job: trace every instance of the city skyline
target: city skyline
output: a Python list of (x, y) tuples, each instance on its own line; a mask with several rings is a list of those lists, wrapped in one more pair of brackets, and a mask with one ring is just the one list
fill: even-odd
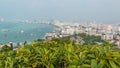
[(76, 21), (87, 22), (94, 21), (110, 23), (119, 23), (120, 21), (120, 13), (119, 15), (120, 9), (120, 0), (8, 0), (0, 0), (0, 16), (1, 18), (10, 19), (41, 19), (45, 20), (52, 19), (56, 19), (64, 21)]

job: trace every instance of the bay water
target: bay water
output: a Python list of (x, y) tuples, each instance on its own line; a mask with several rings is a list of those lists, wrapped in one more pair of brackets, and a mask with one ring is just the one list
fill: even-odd
[(18, 23), (4, 22), (1, 23), (0, 21), (0, 43), (3, 43), (1, 44), (11, 42), (18, 43), (26, 41), (30, 41), (28, 42), (35, 40), (42, 38), (43, 38), (46, 33), (51, 32), (53, 31), (54, 27), (53, 25), (47, 24), (33, 23), (19, 23), (21, 22)]

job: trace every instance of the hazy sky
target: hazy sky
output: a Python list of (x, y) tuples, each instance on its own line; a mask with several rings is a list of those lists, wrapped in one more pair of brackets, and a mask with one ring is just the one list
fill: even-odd
[(92, 21), (107, 22), (107, 23), (111, 22), (115, 23), (113, 22), (120, 22), (120, 0), (0, 0), (0, 17), (3, 17), (7, 19), (18, 19), (16, 18), (25, 19), (56, 19), (70, 21)]

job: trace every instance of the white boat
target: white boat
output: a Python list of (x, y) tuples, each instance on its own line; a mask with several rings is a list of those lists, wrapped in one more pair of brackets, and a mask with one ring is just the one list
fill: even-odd
[(1, 29), (2, 32), (8, 32), (10, 30), (6, 29)]
[(24, 31), (22, 30), (19, 32), (24, 33)]

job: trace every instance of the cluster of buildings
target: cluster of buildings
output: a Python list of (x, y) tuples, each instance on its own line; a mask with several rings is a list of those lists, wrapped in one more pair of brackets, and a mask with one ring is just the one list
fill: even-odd
[(4, 46), (6, 45), (10, 47), (12, 49), (14, 49), (13, 44), (14, 43), (10, 42), (5, 44), (0, 44), (0, 49)]
[(16, 43), (12, 42), (4, 43), (5, 44), (0, 43), (0, 51), (2, 47), (6, 45), (12, 49), (13, 50), (19, 49), (17, 48), (20, 46), (24, 46), (26, 44), (30, 44), (30, 42), (28, 42), (24, 41), (26, 42)]
[[(53, 20), (55, 21), (46, 21), (47, 24), (52, 24), (57, 28), (54, 28), (53, 32), (49, 33), (46, 33), (45, 37), (43, 38), (47, 41), (49, 41), (53, 38), (57, 38), (69, 36), (76, 34), (84, 33), (90, 35), (101, 36), (101, 39), (104, 40), (110, 41), (110, 42), (115, 44), (118, 45), (119, 49), (120, 47), (120, 24), (107, 24), (92, 22), (87, 23), (85, 22), (78, 23), (74, 22), (61, 22), (57, 20)], [(83, 39), (82, 41), (82, 38), (78, 37), (76, 38), (72, 37), (69, 39), (74, 40), (75, 40), (77, 44), (81, 43), (85, 43)], [(17, 45), (15, 46), (19, 45), (17, 44), (7, 43), (9, 44), (5, 44), (11, 47), (12, 48), (14, 47), (11, 45)], [(0, 43), (0, 48), (5, 45), (1, 44)], [(28, 22), (27, 19), (26, 22)], [(38, 22), (39, 21), (35, 22), (38, 23)]]
[(103, 40), (107, 40), (118, 45), (119, 47), (120, 45), (120, 24), (105, 24), (93, 22), (86, 23), (86, 22), (79, 23), (69, 22), (62, 22), (55, 20), (57, 21), (53, 21), (52, 24), (56, 26), (56, 27), (53, 32), (49, 33), (48, 33), (45, 35), (45, 39), (48, 40), (52, 39), (54, 36), (55, 38), (69, 36), (75, 34), (83, 33), (91, 35), (100, 36), (101, 36), (102, 41)]

